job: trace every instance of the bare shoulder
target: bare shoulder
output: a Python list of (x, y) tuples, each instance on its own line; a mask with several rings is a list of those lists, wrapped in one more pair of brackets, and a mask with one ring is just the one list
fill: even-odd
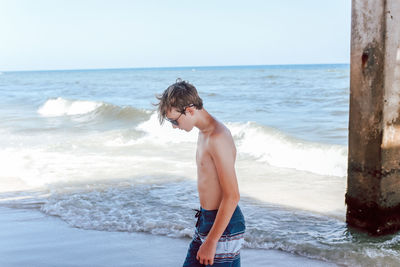
[(235, 157), (236, 151), (236, 150), (233, 138), (231, 133), (229, 129), (223, 124), (219, 122), (218, 122), (217, 126), (211, 134), (210, 134), (209, 138), (210, 150), (215, 153), (219, 151), (217, 150), (222, 150), (226, 152), (232, 152)]
[(221, 139), (225, 140), (226, 138), (227, 142), (229, 140), (233, 141), (233, 139), (230, 130), (223, 124), (219, 122), (218, 121), (217, 125), (214, 130), (210, 135), (210, 140), (216, 140), (221, 141)]

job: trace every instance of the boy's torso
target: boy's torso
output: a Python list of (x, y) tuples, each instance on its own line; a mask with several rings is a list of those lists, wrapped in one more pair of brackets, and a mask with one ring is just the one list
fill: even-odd
[[(218, 177), (218, 174), (214, 162), (210, 153), (210, 147), (209, 142), (210, 138), (213, 138), (213, 134), (205, 135), (199, 132), (196, 155), (198, 189), (200, 202), (201, 207), (208, 210), (214, 210), (219, 208), (222, 197), (222, 192)], [(225, 138), (233, 138), (225, 132), (228, 131), (226, 127), (219, 123), (215, 131), (220, 132), (217, 134), (223, 134)]]

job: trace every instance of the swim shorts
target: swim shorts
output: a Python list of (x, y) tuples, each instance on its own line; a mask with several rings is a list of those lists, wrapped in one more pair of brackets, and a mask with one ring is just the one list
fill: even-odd
[[(213, 267), (240, 267), (240, 249), (244, 240), (243, 237), (245, 230), (245, 222), (244, 217), (238, 205), (232, 216), (230, 221), (222, 235), (218, 241), (214, 260)], [(201, 264), (196, 258), (199, 248), (206, 238), (214, 222), (218, 210), (207, 210), (200, 208), (197, 212), (196, 216), (198, 219), (196, 225), (195, 233), (189, 247), (187, 255), (183, 267), (198, 267), (211, 266)]]

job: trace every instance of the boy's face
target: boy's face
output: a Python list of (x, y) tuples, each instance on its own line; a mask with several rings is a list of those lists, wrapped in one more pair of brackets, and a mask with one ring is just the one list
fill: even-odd
[(185, 113), (183, 114), (180, 112), (175, 108), (173, 108), (169, 111), (167, 111), (166, 117), (170, 120), (174, 121), (179, 125), (177, 125), (173, 122), (171, 122), (173, 128), (178, 128), (182, 130), (184, 130), (188, 132), (192, 130), (194, 126), (193, 115), (191, 111), (192, 111), (190, 107), (187, 107)]

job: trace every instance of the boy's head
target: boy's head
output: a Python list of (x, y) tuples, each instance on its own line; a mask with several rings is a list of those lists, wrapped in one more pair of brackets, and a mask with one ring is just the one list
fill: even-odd
[(193, 129), (193, 125), (185, 125), (184, 118), (189, 111), (191, 116), (194, 108), (199, 110), (203, 108), (203, 104), (202, 100), (199, 96), (197, 91), (195, 87), (191, 84), (178, 78), (175, 83), (171, 85), (160, 95), (156, 96), (159, 101), (158, 105), (157, 103), (158, 109), (159, 121), (161, 125), (166, 119), (171, 122), (174, 128), (178, 127), (182, 129), (189, 130)]

